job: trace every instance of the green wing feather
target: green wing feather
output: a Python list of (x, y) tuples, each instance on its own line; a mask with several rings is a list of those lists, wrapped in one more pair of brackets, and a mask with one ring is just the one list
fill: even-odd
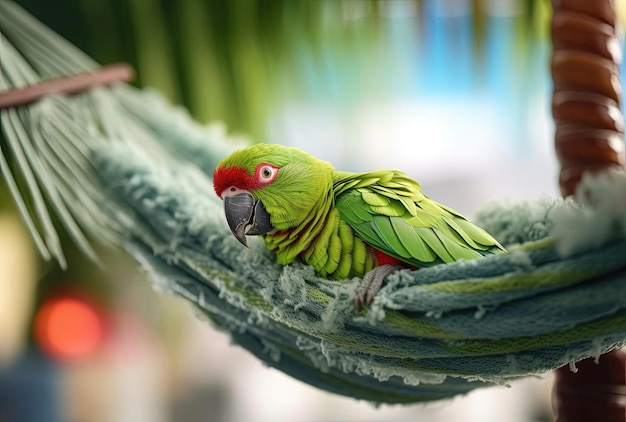
[(335, 184), (336, 201), (335, 206), (341, 217), (363, 241), (381, 252), (418, 267), (431, 266), (437, 264), (478, 258), (484, 255), (505, 252), (504, 248), (491, 236), (482, 229), (474, 225), (457, 212), (428, 198), (421, 192), (419, 184), (409, 178), (405, 174), (393, 171), (380, 171), (360, 175), (356, 174), (338, 173)]

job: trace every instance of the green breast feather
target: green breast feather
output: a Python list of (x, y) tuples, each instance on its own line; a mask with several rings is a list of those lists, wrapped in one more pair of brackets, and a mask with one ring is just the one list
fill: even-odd
[(402, 173), (393, 171), (380, 171), (362, 174), (337, 173), (335, 181), (336, 207), (341, 217), (366, 243), (386, 254), (418, 267), (422, 267), (451, 262), (462, 259), (466, 260), (473, 259), (489, 254), (505, 252), (504, 248), (488, 233), (471, 223), (457, 212), (430, 199), (421, 192), (419, 184)]

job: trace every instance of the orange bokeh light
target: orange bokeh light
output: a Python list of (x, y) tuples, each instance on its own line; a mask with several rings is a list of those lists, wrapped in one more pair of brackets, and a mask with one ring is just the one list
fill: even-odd
[(102, 342), (104, 335), (104, 324), (102, 318), (97, 311), (94, 306), (82, 300), (71, 297), (60, 297), (48, 301), (40, 309), (35, 318), (34, 325), (34, 333), (36, 341), (46, 352), (55, 357), (63, 359), (72, 359), (85, 357), (95, 352)]

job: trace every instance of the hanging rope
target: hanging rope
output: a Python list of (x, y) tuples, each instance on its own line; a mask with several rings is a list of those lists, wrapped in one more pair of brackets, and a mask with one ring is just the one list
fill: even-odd
[[(505, 383), (528, 374), (536, 374), (612, 350), (626, 340), (626, 210), (626, 180), (618, 175), (583, 179), (579, 200), (594, 204), (594, 209), (561, 199), (513, 205), (498, 204), (484, 211), (479, 222), (508, 247), (511, 253), (413, 271), (405, 270), (391, 276), (370, 307), (357, 314), (352, 301), (358, 280), (335, 282), (316, 277), (311, 268), (299, 263), (281, 267), (260, 241), (244, 252), (225, 225), (221, 205), (214, 197), (210, 175), (216, 163), (234, 147), (219, 127), (200, 127), (182, 110), (172, 108), (156, 94), (117, 84), (97, 88), (72, 96), (50, 95), (32, 104), (1, 109), (2, 129), (0, 160), (2, 172), (42, 253), (63, 262), (63, 254), (48, 210), (49, 206), (83, 250), (94, 257), (84, 232), (91, 238), (123, 247), (139, 261), (157, 288), (178, 295), (193, 304), (214, 326), (231, 334), (233, 341), (273, 367), (322, 389), (373, 402), (400, 403), (435, 400), (464, 393), (476, 387)], [(13, 3), (0, 2), (1, 91), (96, 69), (90, 59), (41, 25)]]

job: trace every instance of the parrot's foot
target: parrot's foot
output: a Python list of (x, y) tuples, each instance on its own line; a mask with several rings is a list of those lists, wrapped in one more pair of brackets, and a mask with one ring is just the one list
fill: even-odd
[(381, 288), (383, 282), (386, 277), (402, 267), (389, 264), (384, 264), (386, 265), (378, 266), (364, 275), (356, 292), (355, 303), (357, 310), (361, 308), (361, 306), (370, 304)]

